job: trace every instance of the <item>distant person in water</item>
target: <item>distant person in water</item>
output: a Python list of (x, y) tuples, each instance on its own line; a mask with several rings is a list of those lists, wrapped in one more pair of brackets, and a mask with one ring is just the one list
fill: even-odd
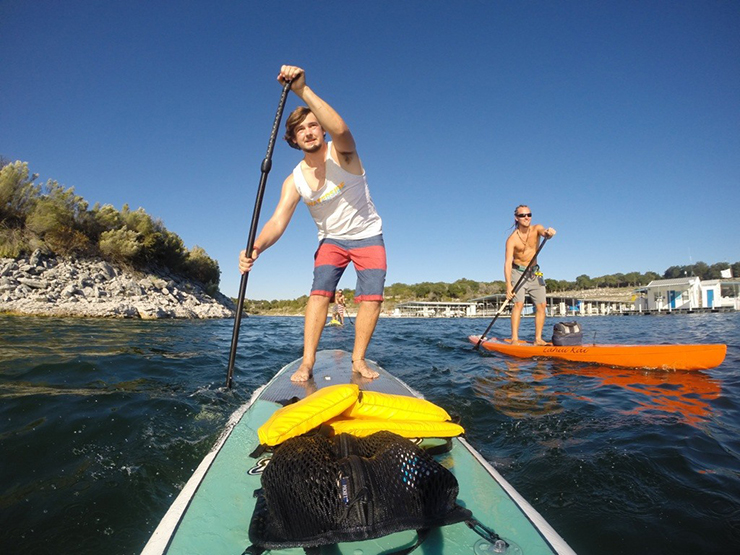
[[(506, 242), (504, 271), (507, 299), (513, 299), (513, 306), (511, 318), (511, 343), (519, 342), (518, 334), (522, 311), (526, 295), (530, 296), (536, 309), (535, 320), (535, 345), (547, 345), (542, 336), (546, 315), (546, 294), (545, 283), (536, 260), (532, 260), (537, 250), (540, 237), (552, 238), (557, 232), (551, 227), (546, 228), (539, 224), (532, 224), (532, 214), (530, 208), (526, 205), (518, 205), (514, 212), (514, 231), (508, 238)], [(514, 295), (514, 287), (524, 273), (531, 260), (533, 262), (526, 274), (518, 291)]]
[[(355, 299), (359, 306), (355, 322), (355, 338), (352, 356), (352, 371), (365, 378), (375, 378), (379, 375), (366, 364), (365, 354), (380, 315), (387, 267), (381, 220), (370, 197), (364, 169), (357, 152), (354, 139), (347, 125), (337, 112), (316, 94), (306, 83), (304, 70), (298, 67), (283, 65), (278, 76), (281, 86), (291, 80), (291, 90), (306, 104), (293, 111), (287, 119), (285, 139), (290, 146), (303, 151), (303, 159), (285, 180), (277, 207), (255, 241), (252, 253), (241, 252), (239, 266), (242, 273), (250, 271), (255, 259), (281, 238), (301, 198), (307, 206), (318, 229), (319, 245), (315, 255), (313, 284), (306, 310), (304, 329), (304, 347), (302, 364), (290, 378), (294, 381), (306, 381), (312, 377), (319, 341), (326, 321), (331, 298), (348, 263), (353, 262), (357, 276)], [(330, 135), (331, 141), (326, 142), (325, 133)]]
[(346, 300), (344, 296), (343, 291), (340, 289), (336, 291), (334, 298), (335, 303), (332, 318), (337, 321), (344, 325), (344, 320), (346, 305)]

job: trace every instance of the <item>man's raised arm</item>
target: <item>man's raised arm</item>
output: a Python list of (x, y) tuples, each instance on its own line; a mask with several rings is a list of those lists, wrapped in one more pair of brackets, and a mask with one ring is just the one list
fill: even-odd
[(348, 162), (347, 157), (354, 157), (356, 153), (356, 145), (349, 128), (342, 118), (330, 105), (315, 93), (306, 83), (304, 70), (294, 66), (283, 66), (277, 80), (283, 85), (287, 80), (292, 81), (291, 89), (297, 96), (303, 100), (315, 116), (321, 126), (331, 137), (337, 153)]

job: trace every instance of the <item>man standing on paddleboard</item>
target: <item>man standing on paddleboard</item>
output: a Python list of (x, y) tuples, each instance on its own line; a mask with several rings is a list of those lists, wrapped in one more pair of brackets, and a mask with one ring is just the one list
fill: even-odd
[[(287, 119), (285, 139), (290, 146), (303, 151), (303, 159), (285, 180), (277, 207), (255, 241), (251, 256), (241, 251), (239, 266), (242, 273), (250, 271), (255, 259), (281, 238), (301, 198), (307, 206), (318, 229), (319, 246), (315, 254), (313, 283), (305, 314), (303, 362), (291, 377), (292, 381), (306, 381), (311, 378), (319, 342), (326, 320), (331, 299), (342, 275), (351, 260), (358, 275), (354, 301), (360, 304), (355, 321), (355, 339), (352, 357), (352, 370), (366, 378), (374, 378), (379, 375), (365, 363), (365, 354), (380, 314), (387, 267), (381, 220), (370, 197), (365, 172), (357, 152), (354, 139), (347, 125), (338, 113), (315, 93), (306, 83), (304, 70), (298, 67), (283, 65), (278, 76), (281, 85), (291, 81), (291, 90), (306, 104), (293, 111)], [(326, 142), (325, 133), (330, 135), (331, 141)]]
[[(532, 213), (527, 205), (518, 205), (515, 210), (514, 231), (506, 241), (504, 271), (507, 299), (514, 299), (511, 317), (511, 343), (519, 342), (518, 332), (526, 294), (530, 296), (536, 308), (535, 321), (535, 345), (547, 345), (542, 337), (546, 314), (546, 296), (545, 283), (536, 261), (532, 260), (536, 253), (540, 237), (551, 238), (557, 233), (553, 228), (531, 223)], [(526, 273), (518, 290), (514, 292), (515, 283)]]
[(344, 319), (346, 307), (346, 300), (342, 290), (338, 289), (336, 292), (334, 300), (335, 300), (333, 318), (340, 322), (344, 326)]

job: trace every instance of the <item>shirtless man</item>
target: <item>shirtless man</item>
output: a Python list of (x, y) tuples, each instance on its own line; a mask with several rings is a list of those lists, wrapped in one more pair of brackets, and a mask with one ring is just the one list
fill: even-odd
[(511, 340), (513, 344), (519, 341), (518, 333), (525, 297), (528, 293), (536, 307), (535, 324), (535, 344), (540, 346), (548, 343), (541, 338), (546, 316), (546, 298), (545, 283), (535, 260), (515, 295), (513, 289), (537, 251), (539, 241), (539, 237), (552, 237), (557, 233), (553, 228), (531, 223), (532, 212), (527, 205), (518, 205), (514, 212), (515, 219), (514, 224), (515, 230), (506, 241), (504, 270), (507, 299), (514, 299), (514, 303), (511, 317)]
[(336, 291), (335, 298), (334, 312), (332, 317), (343, 325), (344, 325), (344, 319), (346, 303), (346, 300), (344, 296), (343, 291), (340, 289)]
[[(291, 80), (291, 90), (306, 104), (293, 111), (286, 121), (285, 139), (290, 146), (303, 151), (303, 159), (285, 180), (277, 207), (255, 241), (253, 252), (248, 256), (245, 250), (240, 253), (239, 266), (241, 273), (250, 271), (255, 260), (282, 236), (300, 200), (306, 204), (318, 229), (319, 245), (314, 257), (314, 278), (305, 316), (303, 361), (290, 380), (301, 382), (311, 379), (319, 341), (325, 325), (331, 299), (342, 275), (351, 260), (355, 266), (357, 281), (355, 300), (359, 305), (355, 323), (355, 339), (352, 357), (352, 370), (365, 378), (375, 378), (379, 375), (365, 363), (365, 354), (380, 314), (386, 274), (386, 256), (382, 233), (382, 222), (369, 195), (364, 169), (357, 153), (354, 139), (347, 125), (337, 112), (316, 94), (306, 83), (304, 70), (298, 67), (283, 65), (278, 76), (281, 86)], [(332, 141), (326, 142), (326, 132)]]

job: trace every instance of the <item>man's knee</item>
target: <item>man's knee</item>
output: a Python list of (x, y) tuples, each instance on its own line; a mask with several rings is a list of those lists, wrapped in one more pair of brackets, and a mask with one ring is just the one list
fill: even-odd
[(309, 298), (309, 302), (318, 305), (325, 305), (328, 307), (331, 303), (331, 297), (320, 292), (312, 292)]

